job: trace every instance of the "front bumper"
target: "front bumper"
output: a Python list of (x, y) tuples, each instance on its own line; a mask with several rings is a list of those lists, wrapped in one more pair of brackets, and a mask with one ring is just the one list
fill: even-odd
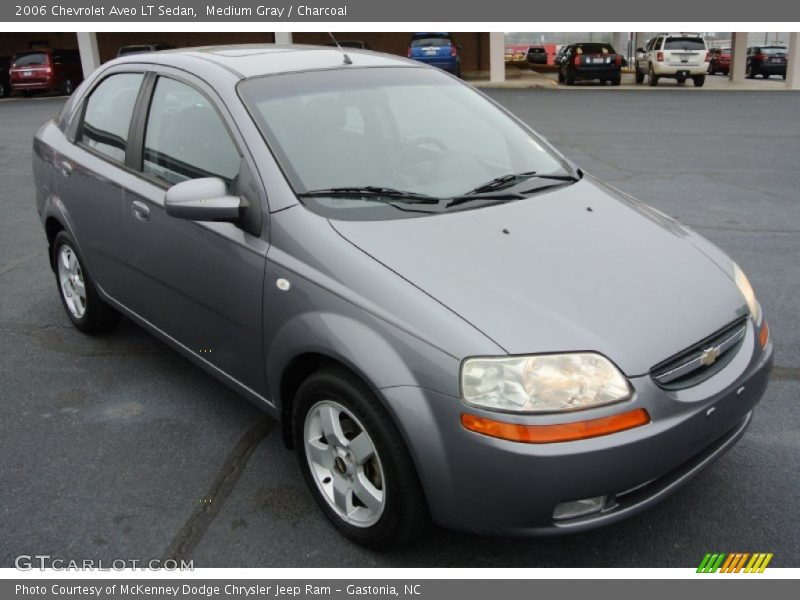
[[(750, 323), (744, 343), (731, 363), (710, 379), (684, 391), (668, 392), (657, 387), (649, 375), (631, 379), (636, 392), (631, 400), (615, 405), (557, 416), (517, 417), (468, 408), (456, 398), (413, 387), (398, 387), (381, 391), (403, 432), (418, 469), (434, 521), (445, 527), (484, 534), (509, 535), (545, 535), (580, 531), (616, 522), (655, 504), (724, 453), (741, 437), (750, 421), (753, 409), (765, 392), (772, 361), (771, 341), (762, 352), (755, 339), (754, 327)], [(467, 431), (460, 424), (460, 414), (469, 412), (490, 418), (529, 424), (541, 424), (602, 417), (641, 407), (649, 411), (650, 424), (607, 436), (565, 443), (527, 444), (505, 441)], [(553, 510), (560, 503), (603, 495), (608, 498), (603, 511), (588, 516), (554, 521)]]

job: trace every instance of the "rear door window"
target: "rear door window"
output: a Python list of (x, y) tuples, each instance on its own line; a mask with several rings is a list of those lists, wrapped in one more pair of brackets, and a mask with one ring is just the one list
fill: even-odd
[(87, 102), (79, 140), (85, 146), (108, 157), (117, 162), (124, 163), (127, 149), (130, 124), (137, 97), (143, 78), (142, 73), (121, 73), (107, 77), (93, 90)]
[(209, 99), (191, 86), (166, 77), (159, 77), (150, 105), (144, 143), (143, 171), (170, 185), (190, 179), (209, 177), (220, 177), (231, 191), (241, 166), (241, 157), (224, 124)]

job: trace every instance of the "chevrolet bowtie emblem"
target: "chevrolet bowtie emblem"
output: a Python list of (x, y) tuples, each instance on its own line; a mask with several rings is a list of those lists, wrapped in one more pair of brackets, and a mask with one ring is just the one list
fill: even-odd
[(716, 347), (711, 347), (703, 350), (703, 352), (700, 358), (700, 364), (704, 366), (710, 366), (716, 361), (720, 354), (720, 349), (717, 345)]

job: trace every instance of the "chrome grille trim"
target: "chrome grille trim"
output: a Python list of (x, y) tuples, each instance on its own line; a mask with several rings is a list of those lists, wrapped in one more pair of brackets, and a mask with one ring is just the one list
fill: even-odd
[(724, 357), (727, 353), (737, 347), (744, 338), (746, 333), (746, 319), (740, 319), (704, 341), (653, 368), (651, 374), (656, 383), (662, 386), (666, 386), (682, 378), (687, 377), (705, 368), (709, 368)]

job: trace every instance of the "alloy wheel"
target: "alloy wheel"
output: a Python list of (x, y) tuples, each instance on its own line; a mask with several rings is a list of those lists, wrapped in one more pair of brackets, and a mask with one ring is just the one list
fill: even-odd
[(357, 417), (340, 403), (332, 400), (323, 400), (311, 407), (305, 418), (303, 443), (310, 472), (319, 490), (335, 513), (344, 521), (353, 526), (365, 528), (374, 525), (380, 518), (386, 506), (386, 488), (383, 468), (374, 442)]
[(87, 301), (86, 288), (82, 269), (74, 251), (69, 245), (63, 244), (60, 249), (58, 255), (58, 274), (61, 291), (68, 309), (75, 318), (82, 319), (86, 311)]

